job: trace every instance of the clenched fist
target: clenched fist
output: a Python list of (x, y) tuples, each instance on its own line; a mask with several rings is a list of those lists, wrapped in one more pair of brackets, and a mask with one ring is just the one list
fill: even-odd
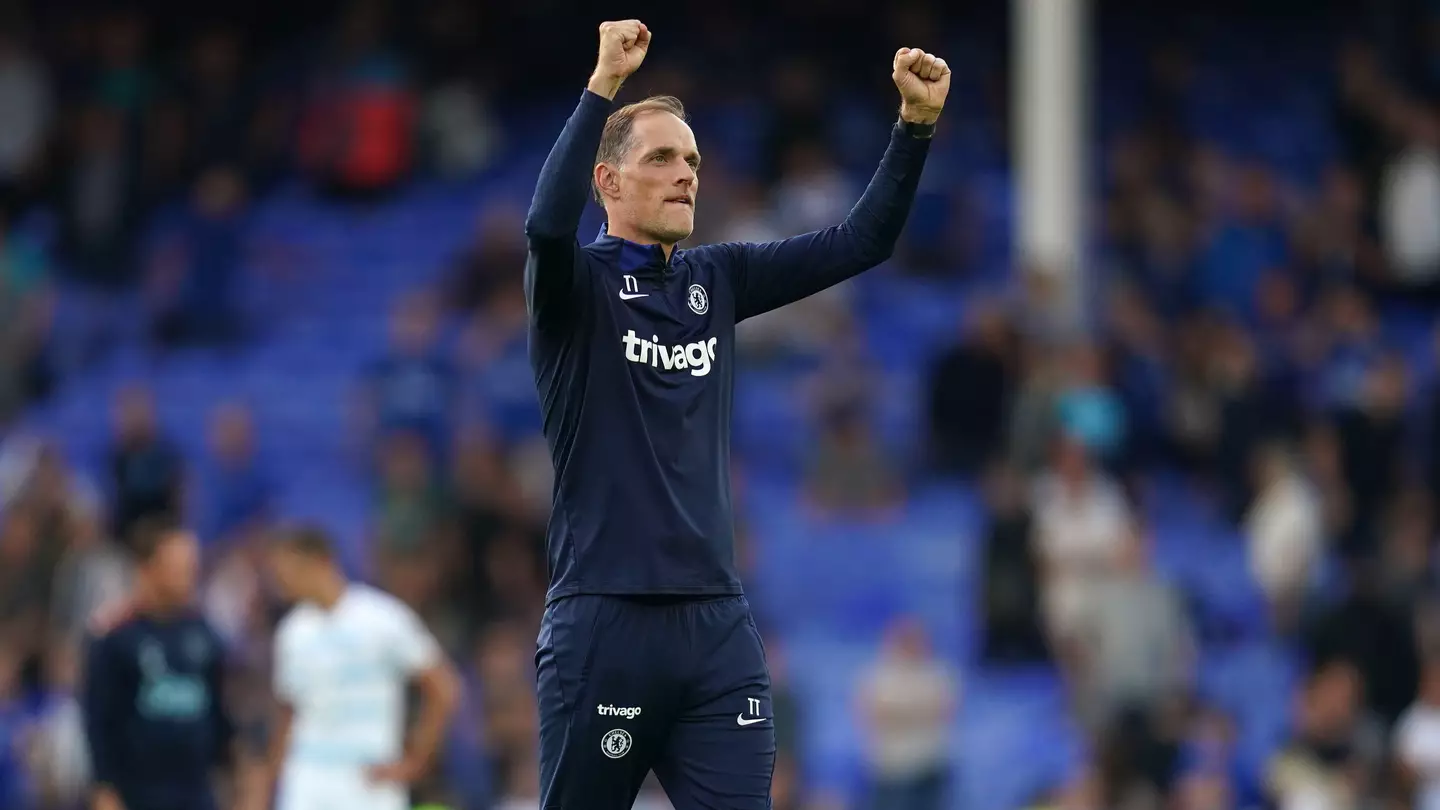
[(596, 67), (589, 84), (589, 89), (608, 98), (613, 98), (623, 82), (638, 69), (645, 57), (651, 40), (650, 30), (639, 20), (630, 20), (603, 22), (599, 28), (599, 52)]
[(892, 77), (902, 98), (901, 116), (904, 121), (931, 125), (938, 119), (950, 87), (951, 71), (944, 60), (919, 49), (900, 48), (894, 57)]

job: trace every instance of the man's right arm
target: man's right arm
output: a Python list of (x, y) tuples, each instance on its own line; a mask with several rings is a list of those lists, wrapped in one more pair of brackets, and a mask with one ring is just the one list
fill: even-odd
[(569, 119), (543, 165), (525, 223), (528, 251), (524, 283), (531, 318), (540, 325), (562, 318), (576, 282), (575, 275), (579, 264), (577, 232), (591, 186), (592, 171), (613, 99), (625, 79), (639, 66), (649, 42), (649, 31), (636, 20), (602, 23), (597, 65), (574, 113)]

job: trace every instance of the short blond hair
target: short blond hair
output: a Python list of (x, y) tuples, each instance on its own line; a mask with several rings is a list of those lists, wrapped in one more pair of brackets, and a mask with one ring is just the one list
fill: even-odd
[[(649, 97), (623, 106), (611, 113), (607, 119), (595, 160), (595, 165), (602, 163), (619, 163), (633, 146), (632, 139), (634, 122), (641, 114), (649, 112), (668, 112), (683, 121), (687, 121), (684, 106), (678, 98), (667, 94)], [(594, 183), (592, 178), (592, 191), (597, 202), (603, 202), (599, 189)]]

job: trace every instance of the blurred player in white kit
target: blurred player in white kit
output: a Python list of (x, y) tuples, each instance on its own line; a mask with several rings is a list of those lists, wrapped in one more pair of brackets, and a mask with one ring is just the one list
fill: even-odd
[[(274, 794), (276, 810), (402, 810), (408, 806), (408, 786), (423, 776), (435, 759), (459, 696), (459, 677), (417, 615), (399, 599), (367, 585), (349, 582), (337, 564), (332, 543), (322, 529), (304, 528), (282, 535), (271, 553), (272, 570), (280, 587), (296, 604), (277, 628), (274, 653), (274, 687), (281, 709), (266, 761), (248, 794), (262, 803)], [(407, 745), (405, 740), (407, 686), (418, 686), (422, 702)]]

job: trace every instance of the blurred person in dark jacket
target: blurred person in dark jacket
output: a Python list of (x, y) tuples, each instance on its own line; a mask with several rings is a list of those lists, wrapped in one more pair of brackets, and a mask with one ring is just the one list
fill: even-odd
[(1341, 410), (1333, 417), (1342, 452), (1343, 465), (1353, 499), (1355, 523), (1352, 533), (1342, 538), (1341, 551), (1348, 559), (1373, 559), (1379, 547), (1385, 505), (1398, 489), (1402, 472), (1400, 452), (1405, 440), (1405, 407), (1408, 388), (1408, 373), (1403, 359), (1396, 355), (1386, 355), (1364, 374), (1359, 402)]
[(930, 374), (929, 421), (934, 462), (940, 470), (970, 475), (977, 473), (997, 456), (1002, 449), (1009, 407), (1015, 385), (1015, 337), (1004, 315), (992, 302), (974, 307), (968, 320), (965, 337), (942, 354)]
[(83, 694), (86, 733), (95, 779), (93, 799), (96, 810), (205, 810), (216, 806), (211, 782), (212, 770), (233, 765), (235, 729), (226, 704), (224, 642), (193, 607), (199, 570), (199, 548), (194, 536), (165, 519), (155, 518), (137, 526), (132, 544), (138, 567), (132, 603), (107, 626), (98, 629), (87, 650)]
[(440, 325), (436, 302), (428, 296), (412, 295), (397, 302), (392, 312), (389, 327), (389, 349), (369, 365), (361, 381), (360, 417), (367, 442), (393, 432), (412, 432), (422, 437), (433, 460), (438, 458), (447, 445), (458, 394), (457, 371), (440, 346)]
[(1396, 605), (1382, 589), (1379, 566), (1371, 562), (1351, 571), (1349, 591), (1339, 602), (1318, 614), (1303, 637), (1304, 651), (1315, 661), (1345, 660), (1360, 675), (1369, 707), (1387, 723), (1394, 722), (1415, 694), (1419, 665), (1412, 605)]
[(243, 176), (231, 166), (218, 166), (205, 170), (196, 181), (191, 205), (174, 225), (157, 260), (152, 279), (152, 305), (155, 309), (154, 337), (163, 347), (197, 344), (229, 344), (244, 333), (238, 298), (245, 251), (243, 236), (246, 188)]
[(130, 386), (119, 392), (112, 406), (113, 437), (109, 461), (113, 502), (112, 535), (123, 543), (128, 542), (131, 529), (141, 520), (158, 515), (178, 514), (182, 506), (183, 496), (184, 464), (180, 452), (160, 428), (152, 393), (141, 386)]
[(1040, 566), (1032, 539), (1033, 517), (1028, 503), (1023, 479), (1014, 468), (1000, 463), (990, 470), (985, 481), (990, 520), (984, 551), (983, 608), (985, 634), (983, 656), (988, 663), (1038, 662), (1047, 658), (1040, 611)]
[(118, 288), (136, 280), (136, 240), (142, 215), (139, 197), (139, 180), (124, 117), (111, 109), (96, 104), (80, 110), (71, 126), (62, 158), (56, 170), (55, 207), (59, 222), (59, 256), (62, 270), (79, 281), (104, 288)]
[(268, 516), (276, 491), (269, 472), (259, 454), (253, 411), (236, 401), (216, 406), (209, 418), (207, 452), (200, 471), (202, 499), (198, 509), (203, 542), (223, 541), (256, 525)]

